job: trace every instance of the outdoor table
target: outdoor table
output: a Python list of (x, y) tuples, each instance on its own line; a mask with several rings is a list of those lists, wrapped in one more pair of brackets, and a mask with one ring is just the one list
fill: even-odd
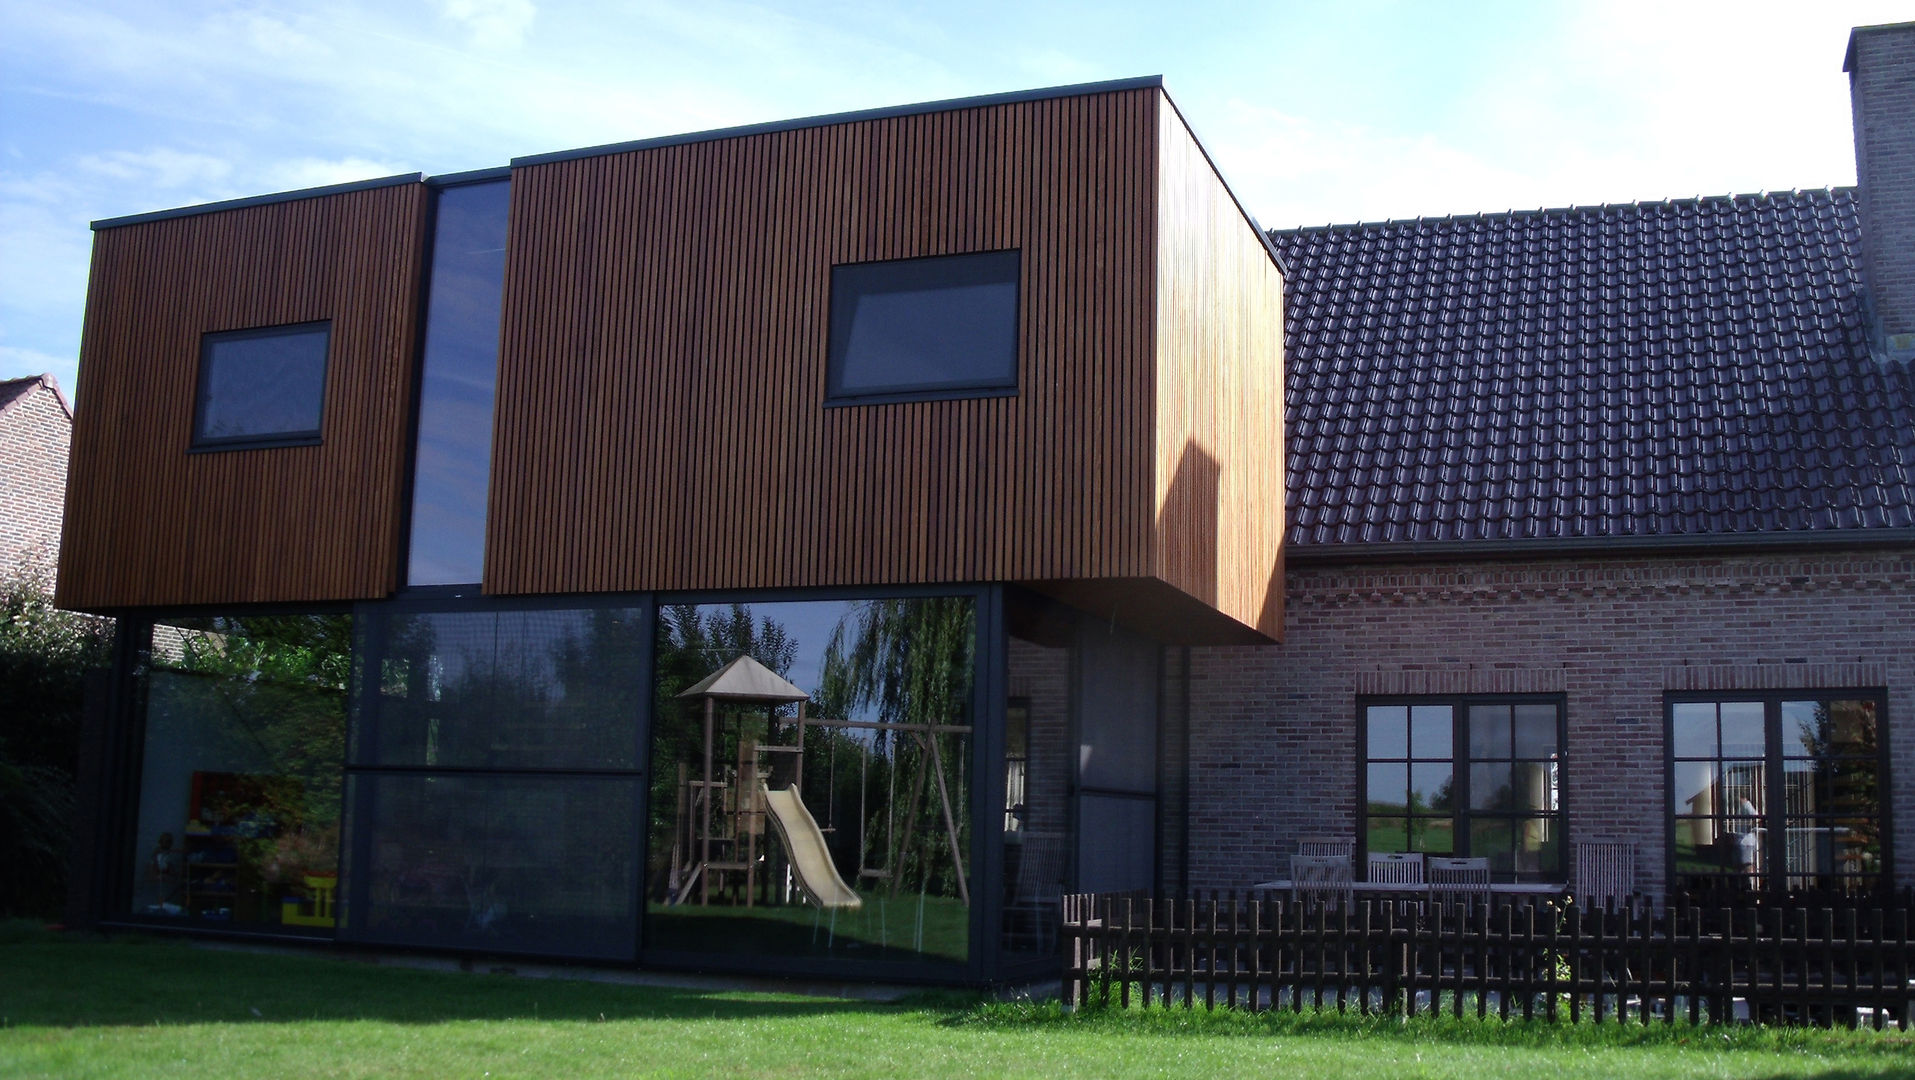
[[(1493, 896), (1549, 899), (1566, 895), (1568, 890), (1565, 883), (1491, 883), (1486, 886), (1474, 885), (1459, 891), (1488, 892)], [(1351, 881), (1350, 887), (1353, 894), (1371, 894), (1381, 897), (1415, 897), (1429, 894), (1433, 887), (1428, 883), (1410, 883)], [(1256, 890), (1288, 891), (1295, 887), (1295, 883), (1287, 878), (1253, 884), (1250, 888)], [(1312, 883), (1311, 888), (1321, 891), (1327, 887), (1322, 883)]]

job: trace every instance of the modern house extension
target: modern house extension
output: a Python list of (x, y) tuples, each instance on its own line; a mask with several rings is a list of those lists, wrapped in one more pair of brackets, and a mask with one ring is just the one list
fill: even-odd
[(101, 704), (98, 816), (74, 892), (92, 921), (668, 965), (972, 981), (1007, 977), (1046, 961), (1062, 888), (1154, 885), (1163, 644), (1270, 642), (1282, 631), (1282, 279), (1276, 254), (1224, 185), (1155, 78), (766, 125), (521, 159), (505, 170), (427, 179), (413, 176), (98, 222), (82, 362), (85, 383), (59, 583), (62, 604), (122, 619), (113, 695)]
[(1053, 970), (1061, 892), (1246, 888), (1284, 878), (1305, 842), (1341, 852), (1480, 858), (1497, 886), (1559, 892), (1577, 886), (1577, 850), (1599, 844), (1624, 890), (1647, 897), (1871, 894), (1915, 879), (1915, 114), (1915, 23), (1857, 29), (1850, 42), (1858, 186), (1262, 232), (1237, 203), (1155, 78), (882, 110), (523, 158), (495, 172), (378, 181), (97, 222), (58, 592), (62, 605), (120, 618), (114, 676), (97, 701), (74, 919), (117, 925), (667, 967), (982, 983)]

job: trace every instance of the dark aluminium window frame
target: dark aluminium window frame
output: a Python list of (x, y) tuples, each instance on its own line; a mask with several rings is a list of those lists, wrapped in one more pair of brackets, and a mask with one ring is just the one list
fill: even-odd
[[(1526, 873), (1550, 881), (1564, 881), (1568, 872), (1567, 812), (1563, 795), (1568, 789), (1567, 694), (1563, 693), (1534, 694), (1423, 694), (1358, 696), (1355, 705), (1356, 822), (1355, 851), (1359, 874), (1368, 849), (1369, 795), (1368, 712), (1374, 706), (1448, 706), (1451, 710), (1452, 808), (1447, 816), (1453, 824), (1454, 845), (1450, 855), (1463, 856), (1481, 855), (1467, 848), (1475, 812), (1471, 806), (1470, 767), (1474, 762), (1468, 751), (1468, 713), (1471, 706), (1551, 705), (1556, 709), (1556, 774), (1557, 808), (1547, 813), (1558, 821), (1560, 832), (1555, 843), (1555, 864)], [(1513, 812), (1484, 811), (1484, 817), (1513, 820), (1525, 816)], [(1498, 876), (1521, 878), (1525, 871), (1498, 872)]]
[[(1673, 893), (1679, 886), (1675, 832), (1677, 821), (1677, 761), (1674, 726), (1676, 705), (1698, 703), (1760, 702), (1764, 708), (1763, 782), (1765, 799), (1761, 818), (1787, 817), (1781, 705), (1785, 702), (1867, 701), (1876, 708), (1876, 753), (1881, 871), (1875, 877), (1876, 886), (1890, 887), (1895, 863), (1892, 779), (1887, 688), (1801, 688), (1665, 692), (1663, 714), (1664, 813), (1662, 823), (1665, 852), (1665, 879)], [(1766, 827), (1761, 849), (1762, 869), (1758, 888), (1764, 892), (1782, 892), (1790, 875), (1786, 863), (1786, 832)], [(1732, 870), (1719, 875), (1726, 883), (1738, 876)], [(1867, 875), (1835, 875), (1867, 880)], [(1778, 795), (1784, 796), (1779, 805), (1770, 802)]]
[[(194, 407), (188, 452), (199, 453), (282, 447), (321, 445), (326, 389), (330, 372), (332, 319), (323, 319), (306, 322), (202, 333), (196, 373)], [(320, 330), (324, 337), (319, 376), (319, 399), (315, 406), (313, 426), (309, 429), (227, 436), (206, 436), (202, 434), (212, 369), (211, 359), (214, 348), (225, 343), (305, 334)]]
[[(1009, 396), (1017, 395), (1021, 344), (1021, 314), (1023, 283), (1021, 248), (1012, 248), (838, 264), (831, 268), (827, 315), (826, 373), (825, 402), (826, 407)], [(1009, 330), (1012, 350), (1009, 376), (947, 379), (933, 382), (901, 383), (847, 391), (842, 383), (856, 297), (863, 294), (853, 288), (850, 278), (881, 272), (880, 268), (908, 266), (920, 270), (942, 262), (960, 274), (977, 275), (977, 268), (1009, 259), (1009, 282), (1014, 288)], [(946, 283), (947, 288), (959, 288), (980, 282), (961, 280)]]

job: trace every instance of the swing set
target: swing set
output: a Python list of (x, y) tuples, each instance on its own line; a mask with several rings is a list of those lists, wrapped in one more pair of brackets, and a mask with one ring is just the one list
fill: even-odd
[[(894, 899), (903, 883), (897, 855), (912, 848), (929, 790), (933, 785), (958, 898), (968, 908), (970, 897), (953, 800), (945, 778), (939, 735), (972, 733), (971, 725), (825, 719), (806, 714), (810, 696), (747, 655), (740, 655), (677, 696), (703, 702), (702, 771), (697, 778), (680, 762), (671, 858), (666, 887), (667, 903), (709, 905), (742, 883), (743, 906), (789, 901), (793, 891), (823, 912), (858, 908), (863, 897), (840, 877), (823, 836), (836, 833), (836, 752), (827, 755), (827, 824), (821, 828), (801, 800), (806, 732), (811, 729), (872, 731), (909, 739), (917, 749), (917, 766), (910, 776), (901, 844), (897, 835), (897, 768), (889, 770), (884, 865), (869, 867), (866, 835), (871, 747), (860, 739), (858, 863), (854, 884), (875, 881)], [(765, 705), (766, 742), (746, 737), (742, 714), (737, 721), (737, 757), (727, 778), (719, 774), (717, 760), (717, 704)], [(769, 822), (781, 842), (784, 873), (773, 873), (774, 845), (761, 842)], [(917, 938), (921, 946), (925, 886), (931, 874), (928, 863), (921, 874)], [(769, 742), (783, 725), (795, 738), (793, 745)], [(796, 704), (797, 717), (780, 722), (778, 709)]]

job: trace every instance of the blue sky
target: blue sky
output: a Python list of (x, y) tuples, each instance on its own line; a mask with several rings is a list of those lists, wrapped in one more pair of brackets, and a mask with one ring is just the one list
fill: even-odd
[(401, 172), (442, 173), (505, 164), (512, 156), (746, 123), (1131, 75), (1158, 74), (1251, 211), (1268, 227), (1853, 183), (1853, 163), (1842, 57), (1849, 26), (1915, 18), (1908, 2), (1799, 3), (1612, 0), (1596, 3), (1043, 3), (891, 4), (844, 2), (557, 3), (552, 0), (329, 0), (325, 3), (0, 0), (0, 378), (49, 371), (74, 393), (92, 219)]

